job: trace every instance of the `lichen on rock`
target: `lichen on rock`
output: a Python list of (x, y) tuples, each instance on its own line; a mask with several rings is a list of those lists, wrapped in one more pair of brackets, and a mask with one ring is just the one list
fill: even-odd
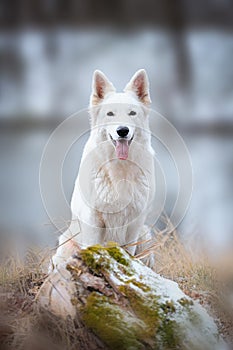
[[(73, 284), (72, 293), (68, 302), (72, 301), (73, 310), (83, 320), (84, 324), (94, 332), (106, 345), (110, 350), (119, 349), (123, 350), (144, 349), (155, 349), (162, 350), (173, 349), (196, 350), (217, 350), (224, 349), (224, 344), (220, 337), (216, 326), (213, 320), (207, 313), (204, 308), (183, 293), (175, 282), (161, 277), (114, 243), (106, 247), (98, 245), (90, 247), (77, 253), (77, 257), (70, 259), (67, 265), (63, 267), (70, 275), (70, 280)], [(57, 299), (50, 300), (48, 304), (52, 305), (51, 310), (56, 310), (56, 303), (61, 304), (63, 299), (56, 294)], [(54, 294), (42, 287), (41, 296), (52, 295)], [(48, 278), (54, 279), (58, 272), (54, 271)]]

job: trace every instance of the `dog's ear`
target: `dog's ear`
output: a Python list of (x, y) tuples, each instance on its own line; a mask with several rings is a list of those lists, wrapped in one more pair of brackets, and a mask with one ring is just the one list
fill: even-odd
[(97, 70), (96, 70), (93, 75), (92, 89), (92, 93), (90, 101), (90, 105), (93, 106), (95, 106), (102, 102), (102, 101), (107, 93), (111, 92), (115, 92), (115, 89), (113, 85), (101, 71)]
[(134, 75), (126, 86), (124, 90), (125, 92), (130, 91), (134, 92), (139, 100), (139, 101), (143, 103), (144, 105), (149, 106), (151, 102), (149, 91), (149, 82), (146, 71), (143, 69), (139, 69)]

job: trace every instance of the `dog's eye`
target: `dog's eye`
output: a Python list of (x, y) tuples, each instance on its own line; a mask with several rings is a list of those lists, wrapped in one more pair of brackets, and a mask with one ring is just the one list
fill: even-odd
[(132, 110), (132, 111), (129, 112), (129, 116), (135, 116), (136, 114), (136, 112)]
[(112, 111), (108, 111), (110, 112), (107, 112), (107, 116), (114, 116), (114, 113)]

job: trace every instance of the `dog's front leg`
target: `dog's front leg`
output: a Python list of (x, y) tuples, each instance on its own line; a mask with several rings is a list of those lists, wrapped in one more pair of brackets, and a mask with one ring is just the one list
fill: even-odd
[(132, 224), (128, 226), (126, 238), (129, 245), (130, 246), (126, 246), (126, 250), (132, 255), (139, 256), (144, 253), (149, 254), (145, 257), (141, 259), (143, 263), (152, 268), (153, 268), (155, 263), (154, 258), (154, 253), (149, 251), (153, 243), (153, 235), (150, 228), (146, 225), (143, 225), (144, 219), (144, 218), (140, 219), (140, 218)]
[[(135, 255), (140, 257), (141, 254), (142, 258), (140, 259), (143, 263), (151, 268), (153, 268), (155, 264), (155, 256), (154, 252), (152, 248), (155, 241), (154, 240), (154, 235), (151, 229), (151, 228), (146, 225), (144, 225), (140, 233), (139, 242), (143, 242), (142, 243), (137, 245), (135, 253)], [(146, 255), (145, 256), (145, 257), (142, 256)]]
[(103, 244), (106, 231), (104, 227), (94, 227), (86, 224), (75, 218), (71, 223), (69, 229), (62, 234), (59, 238), (59, 242), (58, 247), (55, 254), (52, 258), (49, 268), (49, 272), (50, 272), (59, 265), (66, 263), (66, 261), (80, 249), (82, 249), (92, 245), (99, 244)]
[(78, 249), (80, 249), (78, 245), (74, 239), (75, 235), (76, 234), (72, 235), (72, 233), (68, 230), (62, 234), (59, 238), (58, 248), (57, 248), (56, 252), (51, 259), (48, 271), (49, 271), (49, 273), (58, 266), (65, 263), (72, 255), (76, 253)]

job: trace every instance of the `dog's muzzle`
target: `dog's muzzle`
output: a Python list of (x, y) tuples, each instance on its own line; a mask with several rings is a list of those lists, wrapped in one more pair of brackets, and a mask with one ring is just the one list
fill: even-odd
[[(125, 137), (120, 136), (120, 135), (117, 128), (117, 132), (120, 137), (118, 139), (114, 140), (111, 135), (110, 133), (109, 136), (115, 148), (117, 158), (122, 160), (126, 160), (128, 158), (129, 148), (130, 145), (133, 139), (133, 135), (131, 139), (128, 139), (127, 136)], [(126, 128), (125, 126), (125, 130), (122, 131), (122, 128), (120, 132), (122, 136), (124, 134), (126, 135), (128, 135), (129, 129), (127, 130), (127, 134), (126, 133)]]

